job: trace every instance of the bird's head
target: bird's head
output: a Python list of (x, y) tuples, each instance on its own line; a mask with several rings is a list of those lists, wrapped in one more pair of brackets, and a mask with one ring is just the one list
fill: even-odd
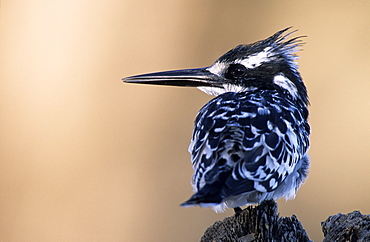
[(290, 28), (286, 28), (278, 32), (266, 39), (251, 44), (238, 46), (223, 55), (218, 59), (211, 66), (203, 68), (178, 70), (138, 75), (125, 78), (123, 80), (129, 83), (136, 83), (162, 85), (183, 86), (191, 86), (196, 87), (210, 95), (218, 95), (227, 92), (242, 92), (260, 89), (275, 89), (290, 95), (294, 99), (299, 99), (305, 103), (307, 102), (307, 92), (299, 73), (295, 61), (297, 57), (295, 53), (300, 45), (302, 36), (286, 40), (288, 36), (294, 32), (286, 33)]

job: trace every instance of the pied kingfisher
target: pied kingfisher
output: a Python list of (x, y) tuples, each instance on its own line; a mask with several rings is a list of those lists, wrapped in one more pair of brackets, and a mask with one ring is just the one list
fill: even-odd
[(306, 88), (297, 69), (295, 61), (298, 57), (295, 53), (302, 43), (300, 37), (286, 39), (293, 32), (287, 33), (287, 27), (266, 39), (247, 45), (240, 45), (223, 55), (210, 66), (203, 68), (177, 70), (138, 75), (124, 78), (124, 82), (147, 84), (196, 87), (208, 94), (217, 96), (201, 108), (196, 118), (189, 150), (194, 171), (192, 182), (195, 192), (193, 196), (181, 205), (186, 206), (198, 205), (202, 207), (211, 206), (216, 212), (223, 211), (227, 208), (234, 208), (236, 212), (241, 210), (240, 206), (258, 203), (268, 200), (276, 200), (282, 197), (290, 199), (295, 197), (296, 192), (307, 176), (309, 165), (308, 155), (310, 127), (307, 121), (308, 115), (308, 98)]

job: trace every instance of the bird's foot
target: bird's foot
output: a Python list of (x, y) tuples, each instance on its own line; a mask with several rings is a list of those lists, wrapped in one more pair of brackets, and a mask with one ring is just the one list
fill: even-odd
[(243, 211), (242, 208), (238, 207), (235, 207), (234, 210), (236, 216), (240, 215), (242, 212)]

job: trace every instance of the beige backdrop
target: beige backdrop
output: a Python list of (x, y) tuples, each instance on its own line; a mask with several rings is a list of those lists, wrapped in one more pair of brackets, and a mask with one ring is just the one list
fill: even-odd
[(193, 121), (199, 108), (211, 98), (195, 89), (147, 86), (123, 84), (120, 79), (126, 76), (154, 71), (207, 66), (222, 54), (238, 44), (252, 42), (266, 37), (287, 26), (299, 29), (298, 35), (308, 35), (299, 61), (301, 73), (309, 90), (311, 104), (312, 145), (310, 153), (312, 163), (309, 178), (293, 201), (279, 200), (279, 212), (285, 216), (297, 215), (313, 240), (318, 241), (322, 238), (320, 223), (329, 215), (357, 210), (370, 214), (370, 68), (370, 1), (277, 1), (217, 0), (143, 1), (131, 0), (94, 1), (6, 0), (1, 2), (0, 141), (0, 241), (197, 241), (208, 226), (233, 213), (216, 214), (209, 209), (179, 207), (192, 193), (190, 182), (192, 170), (187, 149), (190, 139)]

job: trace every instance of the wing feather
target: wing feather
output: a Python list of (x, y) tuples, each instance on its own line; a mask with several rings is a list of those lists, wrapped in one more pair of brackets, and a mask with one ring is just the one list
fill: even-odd
[(212, 100), (201, 109), (197, 117), (191, 143), (189, 147), (195, 172), (193, 178), (193, 185), (197, 193), (193, 196), (204, 197), (204, 202), (208, 201), (206, 197), (212, 197), (211, 201), (216, 203), (226, 197), (255, 191), (266, 192), (275, 190), (293, 170), (298, 161), (308, 148), (308, 136), (309, 130), (305, 120), (293, 103), (288, 100), (284, 100), (270, 91), (250, 94), (244, 97), (237, 93), (225, 93)]

